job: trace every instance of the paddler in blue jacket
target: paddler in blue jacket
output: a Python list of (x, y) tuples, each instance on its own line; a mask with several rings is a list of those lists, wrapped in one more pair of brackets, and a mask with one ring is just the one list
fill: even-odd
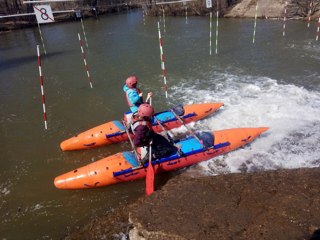
[[(138, 78), (135, 76), (129, 76), (126, 80), (126, 84), (124, 85), (123, 90), (126, 94), (126, 99), (132, 113), (136, 113), (137, 112), (139, 107), (143, 103), (143, 94), (137, 86), (138, 82)], [(149, 92), (147, 96), (147, 100), (148, 99), (152, 96), (152, 92)]]

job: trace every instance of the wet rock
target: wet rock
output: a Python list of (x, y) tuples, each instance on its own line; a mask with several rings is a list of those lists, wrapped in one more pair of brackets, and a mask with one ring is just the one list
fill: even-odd
[(187, 177), (182, 175), (168, 182), (166, 186), (160, 191), (156, 191), (149, 197), (141, 200), (130, 207), (130, 220), (135, 229), (135, 237), (130, 239), (169, 239), (310, 239), (314, 231), (320, 228), (320, 168), (315, 169), (307, 169), (272, 171), (248, 174), (231, 174), (213, 177), (205, 177), (197, 179)]
[(182, 174), (169, 180), (161, 189), (156, 191), (150, 197), (143, 197), (129, 206), (121, 208), (116, 211), (89, 224), (66, 239), (126, 239), (136, 240), (149, 239), (265, 239), (319, 239), (320, 225), (320, 168), (309, 169), (283, 170), (241, 174), (230, 174), (206, 177), (194, 177), (196, 174)]

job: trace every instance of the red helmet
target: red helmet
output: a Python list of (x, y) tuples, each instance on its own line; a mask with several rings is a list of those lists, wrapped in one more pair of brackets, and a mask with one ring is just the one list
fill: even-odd
[(152, 106), (148, 104), (144, 103), (145, 104), (141, 104), (138, 109), (138, 115), (142, 117), (147, 117), (152, 118), (150, 117), (154, 114), (154, 110)]
[(139, 79), (135, 76), (131, 76), (127, 78), (126, 81), (126, 85), (130, 88), (134, 88), (134, 85), (137, 84), (138, 80)]

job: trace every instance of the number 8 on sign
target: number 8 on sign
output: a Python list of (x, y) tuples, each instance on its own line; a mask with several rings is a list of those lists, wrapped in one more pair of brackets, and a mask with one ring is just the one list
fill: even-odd
[(47, 12), (45, 8), (41, 8), (40, 10), (41, 14), (41, 18), (45, 21), (49, 19), (48, 14), (47, 16)]
[(33, 6), (36, 17), (39, 24), (43, 23), (47, 23), (54, 22), (54, 19), (50, 5), (36, 5), (38, 6)]

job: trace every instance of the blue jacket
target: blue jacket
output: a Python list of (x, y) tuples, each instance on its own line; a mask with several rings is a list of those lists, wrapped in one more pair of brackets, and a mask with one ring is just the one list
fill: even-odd
[(138, 108), (143, 102), (142, 98), (139, 95), (139, 90), (135, 88), (133, 89), (130, 88), (125, 85), (124, 84), (123, 90), (126, 94), (126, 98), (131, 111), (133, 113), (137, 112)]

